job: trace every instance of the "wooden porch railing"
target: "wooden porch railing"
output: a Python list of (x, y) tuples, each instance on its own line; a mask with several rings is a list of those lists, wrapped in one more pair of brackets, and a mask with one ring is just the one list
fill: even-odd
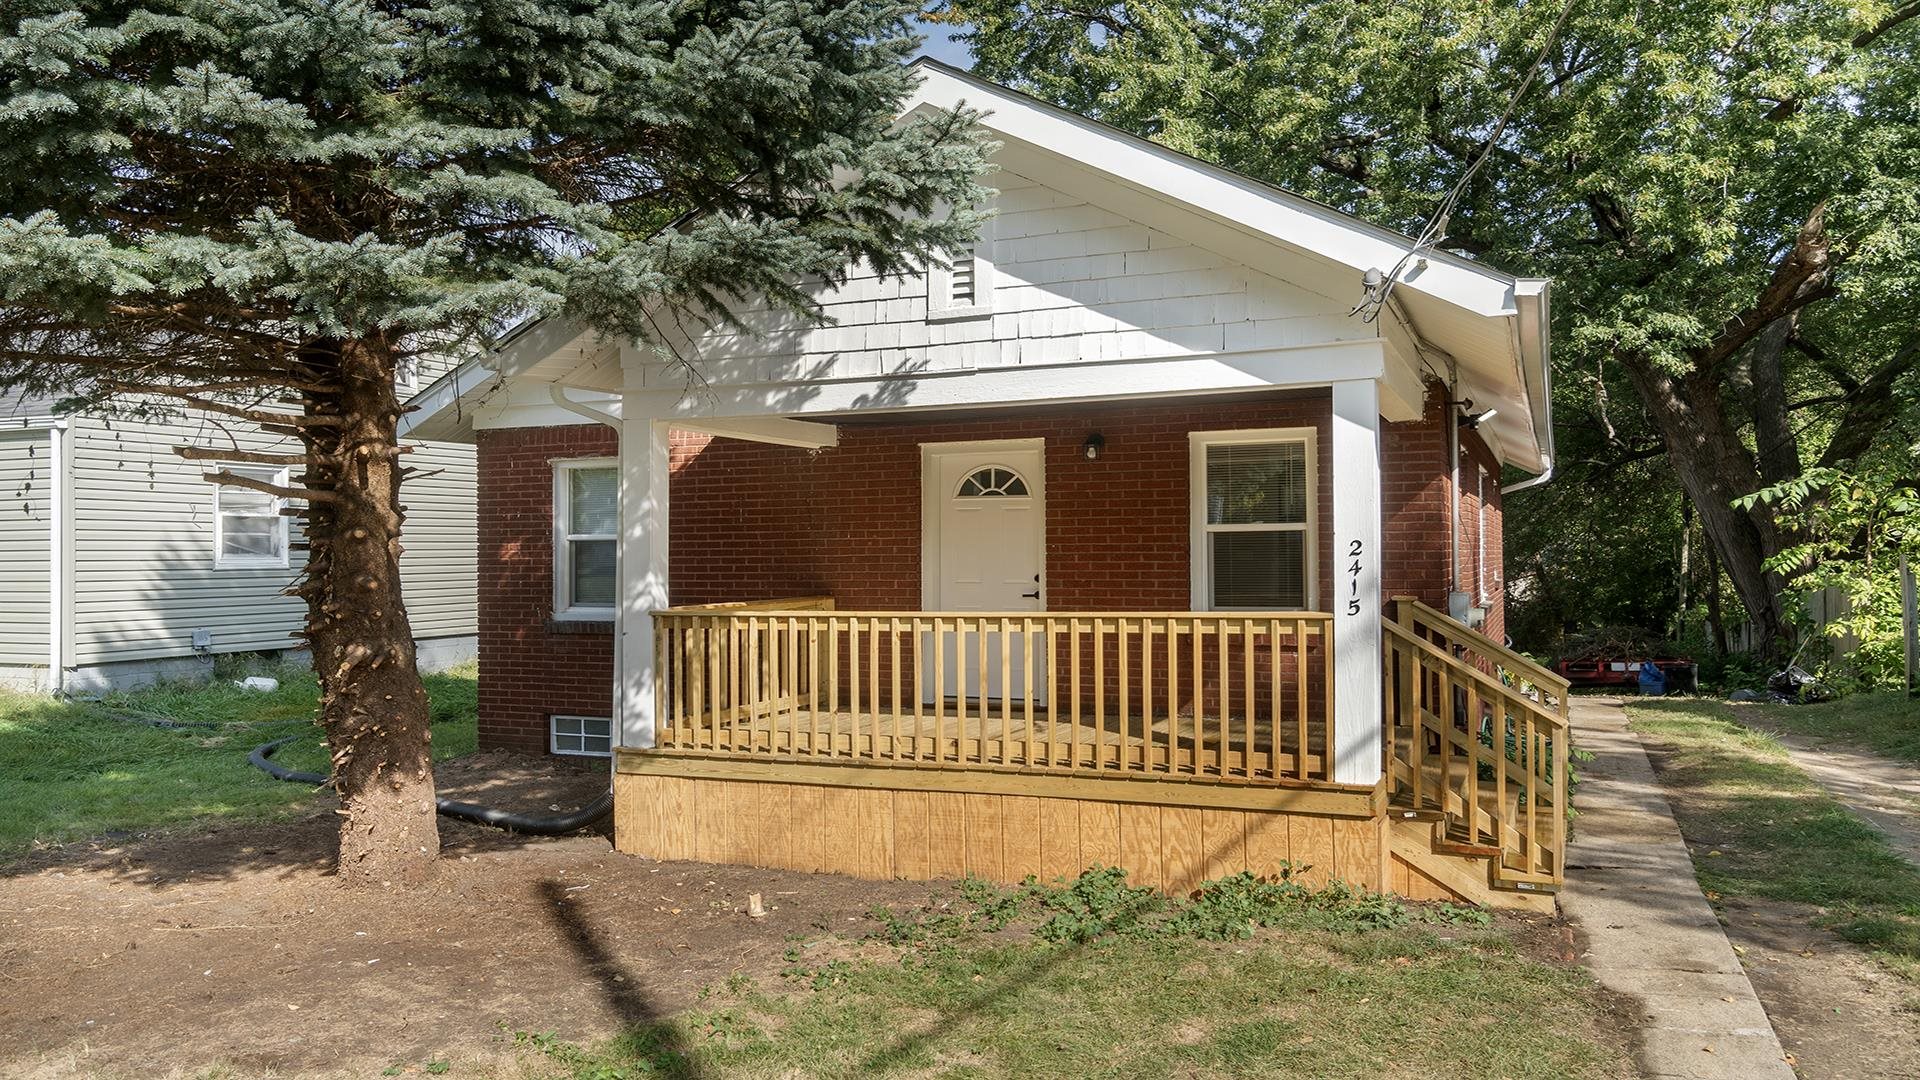
[(930, 768), (959, 768), (1262, 784), (1330, 781), (1330, 615), (1323, 613), (843, 612), (825, 597), (655, 611), (658, 750), (671, 753)]
[(1516, 888), (1556, 887), (1562, 882), (1567, 814), (1568, 685), (1564, 679), (1412, 598), (1397, 597), (1393, 617), (1385, 623), (1384, 672), (1389, 731), (1391, 804), (1410, 815), (1433, 815), (1443, 832), (1437, 841), (1493, 858), (1495, 881)]

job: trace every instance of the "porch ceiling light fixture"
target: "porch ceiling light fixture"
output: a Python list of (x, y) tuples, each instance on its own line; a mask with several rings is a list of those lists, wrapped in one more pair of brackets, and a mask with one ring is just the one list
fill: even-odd
[(1103, 435), (1097, 432), (1089, 435), (1083, 443), (1081, 448), (1083, 456), (1088, 460), (1096, 460), (1104, 453), (1105, 440)]

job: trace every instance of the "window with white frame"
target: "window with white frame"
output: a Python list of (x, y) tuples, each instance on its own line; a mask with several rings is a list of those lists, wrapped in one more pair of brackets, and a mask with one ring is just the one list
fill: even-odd
[(1253, 431), (1199, 432), (1191, 434), (1192, 488), (1193, 603), (1198, 610), (1295, 610), (1308, 608), (1314, 599), (1314, 437), (1312, 429), (1269, 429)]
[(552, 753), (565, 755), (610, 756), (612, 747), (612, 724), (609, 718), (554, 715), (550, 719), (550, 748)]
[(618, 523), (618, 470), (612, 458), (557, 462), (555, 470), (554, 520), (555, 535), (554, 612), (556, 618), (612, 619), (615, 606)]
[[(288, 519), (282, 512), (286, 504), (284, 499), (270, 493), (217, 483), (213, 490), (215, 566), (225, 568), (284, 568), (288, 566)], [(223, 463), (218, 470), (281, 487), (288, 485), (289, 469)]]

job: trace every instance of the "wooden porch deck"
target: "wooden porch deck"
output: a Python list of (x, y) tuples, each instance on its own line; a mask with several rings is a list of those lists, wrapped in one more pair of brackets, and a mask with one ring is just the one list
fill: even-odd
[(1028, 866), (1125, 865), (1136, 879), (1174, 890), (1191, 886), (1200, 872), (1279, 872), (1295, 861), (1367, 888), (1528, 908), (1559, 884), (1566, 831), (1565, 686), (1556, 677), (1415, 601), (1400, 599), (1382, 645), (1384, 775), (1373, 786), (1335, 784), (1328, 755), (1337, 722), (1330, 699), (1332, 616), (1320, 613), (932, 613), (836, 611), (827, 597), (656, 611), (656, 746), (616, 754), (616, 824), (622, 850), (889, 877), (977, 875), (1015, 881)]

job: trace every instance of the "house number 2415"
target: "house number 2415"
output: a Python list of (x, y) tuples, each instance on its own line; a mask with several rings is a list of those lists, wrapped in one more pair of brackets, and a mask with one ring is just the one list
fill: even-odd
[(1358, 588), (1361, 575), (1364, 544), (1362, 540), (1356, 539), (1350, 542), (1349, 554), (1351, 561), (1348, 568), (1350, 591), (1350, 596), (1346, 606), (1346, 614), (1351, 615), (1361, 614), (1362, 606), (1358, 596)]

